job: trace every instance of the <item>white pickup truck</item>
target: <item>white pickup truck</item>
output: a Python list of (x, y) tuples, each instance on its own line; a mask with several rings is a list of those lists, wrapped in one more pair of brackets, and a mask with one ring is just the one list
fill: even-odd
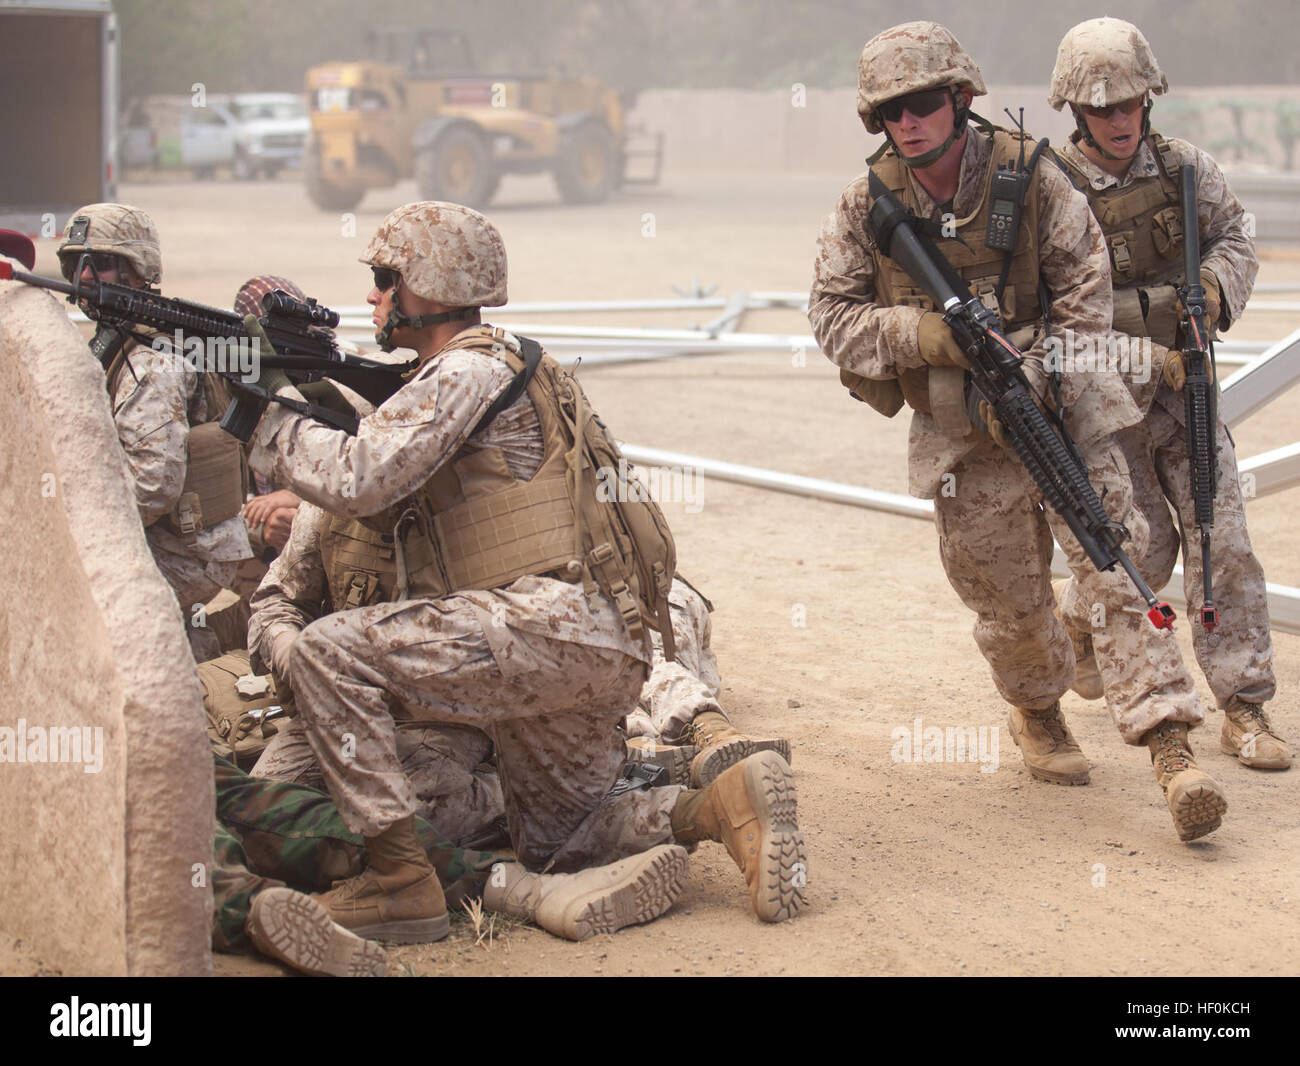
[(236, 180), (248, 180), (260, 176), (273, 177), (284, 167), (298, 166), (310, 134), (310, 122), (302, 97), (287, 93), (209, 95), (199, 107), (191, 97), (151, 97), (136, 103), (129, 112), (123, 139), (123, 167), (180, 168), (192, 170), (198, 179), (212, 178), (218, 168), (229, 167)]

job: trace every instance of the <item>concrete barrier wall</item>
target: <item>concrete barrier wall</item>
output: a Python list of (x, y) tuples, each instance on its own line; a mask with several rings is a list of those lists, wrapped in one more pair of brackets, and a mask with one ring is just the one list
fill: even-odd
[(0, 866), (6, 880), (0, 898), (0, 930), (65, 974), (197, 975), (210, 973), (211, 871), (214, 795), (199, 687), (173, 594), (152, 562), (133, 501), (103, 383), (103, 374), (58, 300), (16, 282), (0, 282), (0, 680)]
[[(710, 90), (648, 90), (640, 94), (631, 120), (665, 133), (667, 167), (672, 171), (784, 170), (854, 174), (861, 170), (864, 157), (878, 146), (882, 138), (868, 136), (856, 117), (855, 89), (792, 89), (775, 91)], [(1156, 128), (1168, 134), (1187, 137), (1208, 150), (1223, 163), (1282, 167), (1286, 162), (1277, 109), (1280, 103), (1296, 112), (1296, 134), (1300, 137), (1300, 90), (1293, 86), (1237, 88), (1227, 87), (1178, 91), (1157, 99), (1153, 116)], [(1011, 125), (1002, 108), (1025, 109), (1025, 127), (1033, 134), (1060, 143), (1074, 127), (1068, 112), (1059, 115), (1046, 104), (1046, 85), (998, 86), (974, 102), (975, 111), (999, 125)], [(1300, 149), (1293, 163), (1300, 167)]]

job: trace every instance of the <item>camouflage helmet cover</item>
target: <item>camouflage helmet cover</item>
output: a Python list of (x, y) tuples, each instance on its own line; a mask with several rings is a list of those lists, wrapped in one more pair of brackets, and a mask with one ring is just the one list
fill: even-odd
[(1098, 107), (1105, 107), (1138, 97), (1149, 91), (1160, 95), (1168, 90), (1168, 83), (1156, 60), (1148, 41), (1137, 27), (1123, 20), (1104, 17), (1084, 21), (1067, 32), (1060, 44), (1049, 90), (1049, 103), (1056, 110), (1060, 111), (1065, 103)]
[(916, 21), (896, 26), (879, 34), (865, 45), (860, 57), (857, 110), (868, 133), (880, 133), (884, 129), (877, 111), (881, 104), (899, 96), (945, 86), (970, 88), (974, 95), (985, 95), (987, 91), (978, 67), (949, 30), (936, 22)]
[(161, 252), (157, 228), (148, 214), (134, 206), (112, 203), (98, 203), (85, 206), (72, 215), (65, 230), (65, 239), (58, 249), (58, 254), (65, 273), (76, 264), (67, 260), (84, 252), (98, 252), (120, 255), (128, 261), (136, 274), (147, 284), (156, 285), (161, 277)]
[(276, 275), (258, 275), (249, 279), (241, 286), (236, 295), (233, 306), (235, 311), (242, 317), (250, 314), (259, 317), (263, 314), (262, 301), (267, 294), (277, 290), (285, 292), (300, 302), (305, 302), (307, 298), (301, 289), (291, 280)]
[(480, 213), (453, 202), (423, 201), (402, 206), (388, 215), (368, 244), (360, 262), (397, 271), (413, 294), (452, 308), (504, 305), (507, 301), (507, 260), (503, 241), (497, 229)]

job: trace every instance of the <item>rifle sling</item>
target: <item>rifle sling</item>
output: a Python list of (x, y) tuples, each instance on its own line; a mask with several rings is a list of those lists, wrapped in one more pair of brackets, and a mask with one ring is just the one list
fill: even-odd
[(519, 336), (524, 355), (525, 367), (515, 375), (510, 384), (492, 403), (476, 425), (471, 435), (479, 433), (487, 429), (500, 413), (512, 405), (523, 395), (540, 364), (543, 352), (540, 344), (532, 338)]

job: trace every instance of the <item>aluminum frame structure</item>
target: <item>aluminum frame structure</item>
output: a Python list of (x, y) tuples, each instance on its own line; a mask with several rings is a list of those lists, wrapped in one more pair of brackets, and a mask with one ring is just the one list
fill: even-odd
[[(625, 443), (621, 447), (630, 462), (652, 466), (688, 468), (721, 480), (918, 518), (933, 519), (934, 510), (932, 502), (857, 486)], [(1300, 329), (1275, 344), (1223, 383), (1219, 414), (1229, 427), (1237, 425), (1300, 382)], [(1300, 484), (1300, 441), (1239, 462), (1244, 494), (1249, 499), (1272, 494)], [(1266, 586), (1272, 628), (1284, 632), (1300, 635), (1300, 589), (1269, 582)], [(1162, 594), (1176, 609), (1187, 610), (1183, 590), (1183, 568), (1178, 565)], [(1070, 575), (1065, 556), (1058, 544), (1053, 559), (1053, 573), (1060, 577)]]
[[(543, 339), (549, 348), (606, 348), (583, 357), (584, 365), (742, 351), (819, 351), (812, 335), (742, 333), (738, 327), (748, 311), (776, 309), (806, 311), (807, 299), (799, 293), (738, 292), (726, 299), (699, 293), (695, 295), (677, 299), (518, 304), (501, 309), (504, 313), (542, 314), (560, 312), (721, 309), (722, 314), (701, 326), (683, 330), (556, 326), (511, 322), (511, 328)], [(623, 445), (629, 461), (648, 465), (689, 467), (719, 479), (913, 517), (933, 518), (931, 502), (867, 488), (634, 445)], [(1219, 414), (1229, 428), (1236, 426), (1300, 382), (1300, 329), (1276, 343), (1244, 342), (1217, 344), (1217, 362), (1241, 367), (1222, 384)], [(1248, 499), (1273, 494), (1300, 484), (1300, 446), (1299, 442), (1239, 462), (1243, 491)], [(1300, 635), (1300, 589), (1268, 582), (1267, 589), (1272, 628)], [(1186, 610), (1182, 566), (1177, 567), (1162, 594), (1179, 609)], [(1252, 300), (1247, 310), (1293, 313), (1300, 310), (1300, 303)], [(1053, 572), (1061, 577), (1070, 573), (1059, 545), (1053, 558)], [(1276, 283), (1257, 287), (1262, 293), (1300, 290), (1300, 284)]]
[[(725, 298), (702, 291), (696, 283), (693, 293), (673, 298), (584, 301), (549, 301), (513, 303), (490, 311), (492, 319), (504, 318), (511, 329), (538, 339), (550, 351), (561, 353), (576, 349), (582, 351), (584, 366), (730, 352), (783, 350), (804, 353), (819, 350), (812, 334), (766, 334), (740, 331), (744, 315), (754, 311), (785, 310), (806, 313), (807, 295), (792, 292), (738, 291)], [(514, 315), (532, 315), (685, 311), (722, 311), (699, 326), (671, 328), (556, 325), (544, 322), (514, 321)], [(371, 309), (367, 306), (340, 307), (340, 335), (365, 344), (373, 338)], [(1234, 341), (1216, 344), (1217, 360), (1227, 366), (1243, 366), (1269, 349), (1268, 342)], [(1253, 300), (1248, 310), (1289, 313), (1300, 312), (1300, 303)], [(1258, 288), (1281, 292), (1300, 290), (1300, 284), (1278, 283)]]

